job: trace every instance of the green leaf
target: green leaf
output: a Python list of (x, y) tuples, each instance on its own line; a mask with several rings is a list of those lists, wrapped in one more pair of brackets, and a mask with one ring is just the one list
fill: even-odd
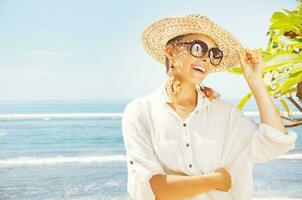
[(228, 72), (234, 74), (238, 74), (239, 75), (243, 74), (241, 67), (234, 67), (230, 69), (225, 70)]
[(297, 68), (293, 70), (292, 70), (289, 72), (289, 76), (293, 76), (298, 73), (301, 73), (302, 71), (302, 66), (301, 66)]
[(252, 95), (251, 91), (250, 93), (249, 93), (242, 99), (241, 100), (237, 105), (237, 108), (241, 110), (251, 97)]
[(274, 23), (283, 18), (287, 16), (283, 13), (278, 11), (278, 12), (273, 13), (273, 14), (270, 19), (271, 22)]
[(283, 92), (287, 90), (298, 83), (302, 81), (302, 74), (296, 74), (298, 75), (289, 78), (280, 86), (275, 89), (273, 93), (274, 95), (278, 93), (278, 92), (285, 93)]
[(288, 89), (282, 92), (281, 95), (286, 95), (292, 93), (296, 93), (297, 91), (297, 87), (293, 87), (293, 88)]
[(269, 28), (269, 30), (271, 30), (283, 28), (289, 28), (293, 26), (301, 24), (301, 17), (299, 16), (293, 16), (289, 17), (283, 18), (273, 23)]
[(282, 8), (281, 10), (282, 10), (288, 14), (286, 15), (290, 15), (291, 13), (292, 12), (287, 9)]
[(289, 62), (295, 59), (299, 58), (299, 55), (294, 53), (282, 53), (278, 54), (272, 54), (268, 56), (263, 57), (263, 63), (264, 61), (266, 65), (273, 65), (286, 62)]
[(282, 10), (289, 16), (297, 16), (298, 15), (298, 11), (295, 10), (291, 11), (288, 10), (283, 8)]
[(262, 72), (265, 73), (274, 69), (278, 69), (280, 66), (292, 64), (298, 63), (302, 63), (302, 53), (297, 54), (295, 53), (284, 53), (282, 54), (273, 54), (269, 56), (264, 57), (263, 60), (263, 67)]
[(288, 114), (288, 116), (290, 116), (291, 117), (292, 115), (292, 111), (289, 107), (287, 103), (284, 99), (280, 98), (280, 101), (282, 105), (285, 109)]

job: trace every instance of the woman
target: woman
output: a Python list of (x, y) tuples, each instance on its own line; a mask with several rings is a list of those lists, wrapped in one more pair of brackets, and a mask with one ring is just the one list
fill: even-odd
[[(122, 123), (122, 130), (127, 156), (127, 163), (128, 175), (127, 190), (132, 199), (145, 200), (193, 199), (198, 200), (247, 200), (252, 198), (252, 170), (254, 164), (269, 161), (285, 153), (294, 148), (297, 134), (291, 130), (287, 131), (283, 125), (278, 111), (266, 90), (262, 77), (262, 68), (261, 57), (258, 51), (243, 48), (238, 40), (224, 29), (216, 24), (206, 17), (198, 14), (190, 14), (185, 16), (164, 18), (151, 24), (143, 33), (142, 40), (144, 47), (148, 54), (161, 63), (166, 65), (166, 71), (169, 77), (157, 90), (143, 97), (132, 100), (125, 108)], [(262, 122), (258, 125), (254, 120), (246, 116), (235, 106), (219, 98), (216, 92), (201, 84), (209, 73), (221, 71), (241, 63), (245, 78), (256, 100)]]

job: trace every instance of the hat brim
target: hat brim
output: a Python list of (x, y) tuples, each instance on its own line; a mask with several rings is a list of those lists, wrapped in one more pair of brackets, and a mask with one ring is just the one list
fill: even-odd
[(144, 30), (141, 37), (141, 41), (146, 52), (152, 57), (161, 63), (165, 65), (165, 48), (168, 41), (173, 38), (177, 36), (191, 33), (198, 34), (202, 34), (207, 36), (211, 38), (215, 41), (218, 48), (222, 50), (223, 54), (223, 58), (219, 65), (215, 67), (214, 72), (223, 71), (235, 67), (240, 63), (236, 55), (236, 49), (241, 50), (244, 48), (236, 37), (235, 37), (229, 32), (206, 17), (198, 14), (190, 14), (186, 16), (176, 17), (167, 17), (157, 21), (153, 23)]

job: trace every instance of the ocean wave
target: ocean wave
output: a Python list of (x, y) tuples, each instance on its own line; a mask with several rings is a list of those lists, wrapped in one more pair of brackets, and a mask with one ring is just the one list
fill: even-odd
[(302, 158), (302, 153), (294, 153), (292, 154), (287, 154), (279, 156), (278, 159), (282, 159), (293, 160), (301, 160)]
[[(115, 162), (126, 161), (126, 156), (124, 155), (108, 155), (106, 156), (85, 156), (67, 157), (63, 156), (49, 157), (22, 157), (11, 159), (4, 159), (0, 160), (0, 166), (4, 166), (11, 165), (15, 166), (18, 165), (46, 165), (55, 164), (74, 163), (72, 162), (81, 163), (98, 163), (111, 162)], [(287, 154), (279, 156), (278, 159), (295, 160), (302, 160), (302, 156), (301, 152), (296, 154)]]
[[(259, 114), (259, 112), (257, 111), (244, 111), (243, 113), (248, 116), (258, 116)], [(298, 116), (302, 116), (302, 113), (297, 111), (295, 111), (291, 113), (293, 114), (291, 115)], [(280, 112), (283, 114), (286, 116), (287, 116), (287, 112)]]
[(273, 197), (271, 198), (254, 198), (251, 200), (302, 200), (301, 198), (296, 198), (282, 197), (278, 198), (280, 197)]
[[(0, 120), (55, 120), (74, 119), (94, 119), (103, 118), (120, 119), (124, 113), (120, 112), (99, 112), (97, 113), (38, 113), (18, 114), (0, 114)], [(256, 111), (244, 111), (243, 113), (248, 116), (258, 116), (260, 112)], [(298, 112), (293, 112), (294, 117), (295, 116), (301, 116), (302, 114), (302, 113)]]
[(6, 131), (4, 130), (0, 130), (0, 137), (6, 135)]
[(63, 156), (49, 157), (44, 157), (46, 158), (40, 157), (22, 157), (11, 159), (4, 159), (0, 160), (0, 166), (5, 166), (10, 165), (8, 166), (14, 165), (12, 166), (19, 165), (43, 165), (58, 164), (71, 163), (75, 162), (80, 163), (97, 163), (126, 161), (126, 156), (124, 155), (109, 155), (105, 156), (85, 156), (67, 157)]
[(111, 118), (113, 119), (122, 117), (122, 113), (32, 113), (30, 114), (0, 114), (0, 120), (43, 120), (62, 119), (88, 119), (107, 118)]

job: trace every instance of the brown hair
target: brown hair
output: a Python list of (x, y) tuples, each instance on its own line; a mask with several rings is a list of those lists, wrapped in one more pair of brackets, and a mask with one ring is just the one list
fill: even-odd
[[(166, 46), (171, 43), (182, 39), (185, 35), (188, 35), (186, 34), (182, 35), (180, 35), (175, 37), (171, 39), (167, 42)], [(166, 55), (165, 57), (165, 61), (166, 69), (166, 73), (168, 73), (170, 66), (169, 65), (169, 61)]]

